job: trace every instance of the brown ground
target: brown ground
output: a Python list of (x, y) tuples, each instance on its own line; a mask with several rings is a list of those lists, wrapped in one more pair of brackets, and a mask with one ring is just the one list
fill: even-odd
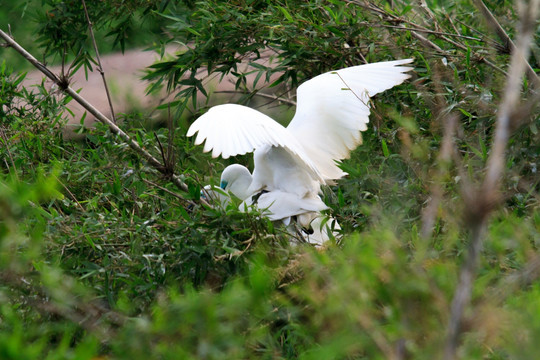
[[(146, 95), (146, 89), (149, 83), (140, 79), (144, 74), (145, 68), (157, 61), (160, 57), (154, 52), (137, 49), (127, 51), (123, 54), (119, 53), (110, 54), (100, 57), (112, 98), (115, 114), (128, 112), (134, 110), (147, 111), (150, 117), (154, 108), (167, 98), (165, 91), (158, 95)], [(81, 68), (72, 78), (71, 87), (77, 90), (81, 89), (80, 94), (106, 116), (110, 117), (111, 113), (101, 75), (97, 70), (88, 73), (88, 80)], [(220, 82), (216, 78), (205, 80), (206, 85), (213, 93), (220, 92), (221, 96), (212, 96), (212, 104), (235, 101), (233, 80), (226, 77)], [(73, 111), (74, 116), (69, 115), (67, 133), (73, 133), (69, 130), (80, 123), (81, 117), (84, 113), (84, 109), (74, 101), (70, 101), (69, 108)], [(23, 86), (27, 86), (41, 82), (44, 75), (37, 70), (29, 73)], [(90, 125), (96, 121), (89, 113), (85, 119), (85, 125)], [(50, 67), (54, 73), (59, 74), (61, 70), (60, 66)], [(176, 49), (168, 48), (168, 54), (173, 53)], [(52, 81), (48, 80), (46, 85), (53, 86)], [(263, 102), (268, 102), (269, 98), (262, 98)], [(208, 74), (200, 73), (201, 78)], [(267, 63), (268, 58), (260, 61)], [(256, 87), (261, 88), (260, 84)]]
[[(121, 113), (136, 109), (151, 109), (160, 103), (159, 97), (144, 94), (148, 83), (141, 80), (145, 68), (157, 60), (158, 56), (152, 51), (130, 50), (123, 54), (115, 53), (102, 56), (101, 60), (113, 102), (115, 113)], [(84, 71), (80, 69), (73, 77), (71, 87), (77, 90), (81, 89), (80, 94), (106, 116), (110, 117), (111, 113), (104, 88), (102, 77), (98, 71), (89, 72), (86, 80)], [(84, 112), (83, 108), (73, 100), (69, 105), (70, 109), (74, 112), (74, 116), (68, 115), (70, 119), (68, 125), (75, 125), (80, 123), (80, 119)], [(40, 83), (44, 75), (37, 70), (29, 73), (25, 80), (24, 86)], [(96, 120), (89, 113), (85, 120), (86, 125), (92, 124)], [(62, 71), (58, 65), (50, 68), (54, 73), (58, 74)], [(46, 83), (49, 87), (53, 85), (49, 79)]]

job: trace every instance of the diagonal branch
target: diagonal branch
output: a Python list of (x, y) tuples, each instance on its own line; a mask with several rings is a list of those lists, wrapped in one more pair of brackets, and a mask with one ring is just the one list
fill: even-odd
[[(178, 175), (174, 174), (171, 175), (163, 164), (142, 147), (112, 121), (70, 87), (65, 85), (58, 76), (53, 73), (44, 65), (36, 59), (7, 34), (0, 29), (0, 36), (7, 44), (18, 52), (28, 61), (61, 88), (66, 94), (70, 96), (78, 103), (94, 116), (99, 121), (108, 126), (111, 132), (117, 135), (133, 150), (147, 161), (149, 165), (153, 167), (161, 173), (165, 175), (170, 175), (170, 179), (177, 187), (183, 191), (188, 191), (188, 187), (181, 179)], [(200, 199), (202, 204), (209, 205), (204, 199)]]

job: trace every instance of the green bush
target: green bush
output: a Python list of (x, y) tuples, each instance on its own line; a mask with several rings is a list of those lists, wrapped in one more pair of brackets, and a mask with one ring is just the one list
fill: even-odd
[[(0, 72), (0, 358), (147, 359), (299, 358), (306, 359), (441, 359), (447, 339), (452, 302), (468, 252), (475, 209), (466, 184), (479, 184), (486, 174), (499, 106), (504, 95), (509, 56), (503, 43), (495, 39), (472, 2), (428, 1), (424, 7), (407, 1), (328, 1), (123, 1), (87, 2), (99, 36), (123, 47), (138, 21), (168, 25), (147, 44), (162, 50), (167, 43), (184, 44), (174, 56), (162, 59), (147, 70), (152, 91), (164, 85), (177, 96), (170, 104), (172, 126), (152, 128), (140, 114), (120, 116), (122, 129), (157, 159), (166, 158), (159, 147), (171, 147), (175, 159), (172, 169), (187, 186), (183, 190), (176, 187), (169, 172), (160, 172), (143, 160), (106, 126), (80, 127), (81, 141), (66, 141), (62, 135), (67, 99), (41, 85), (23, 89), (24, 75), (11, 71), (12, 63), (3, 61)], [(254, 213), (244, 214), (233, 206), (216, 210), (200, 202), (200, 189), (204, 184), (217, 182), (222, 169), (231, 162), (251, 163), (250, 156), (220, 161), (211, 158), (185, 137), (186, 125), (216, 97), (207, 86), (207, 76), (232, 76), (242, 104), (258, 105), (260, 88), (274, 89), (280, 97), (307, 79), (325, 71), (358, 63), (414, 57), (414, 73), (410, 81), (374, 98), (370, 126), (361, 145), (341, 166), (349, 176), (323, 189), (325, 201), (344, 229), (341, 242), (322, 249), (290, 244), (285, 230)], [(471, 302), (464, 311), (457, 357), (465, 359), (527, 359), (535, 356), (540, 327), (538, 272), (540, 232), (538, 156), (540, 142), (533, 81), (522, 82), (522, 114), (507, 147), (500, 202), (490, 218), (473, 285)], [(92, 65), (92, 52), (81, 2), (52, 1), (31, 4), (39, 29), (38, 46), (43, 55), (81, 65)], [(507, 33), (514, 39), (519, 18), (511, 2), (487, 2)], [(449, 121), (454, 115), (458, 125), (453, 133), (454, 153), (446, 160), (442, 154)], [(530, 57), (531, 68), (538, 68), (538, 59)], [(271, 64), (258, 61), (270, 55)], [(433, 227), (425, 226), (433, 215)]]

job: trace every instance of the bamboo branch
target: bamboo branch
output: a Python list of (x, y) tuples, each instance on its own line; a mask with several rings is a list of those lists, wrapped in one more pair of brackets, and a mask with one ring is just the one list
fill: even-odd
[[(182, 201), (187, 201), (182, 196), (174, 192), (173, 192), (166, 188), (160, 185), (148, 180), (143, 178), (142, 180), (146, 183), (159, 189), (173, 196)], [(192, 204), (192, 202), (188, 202), (191, 204)]]
[[(164, 165), (141, 146), (113, 122), (82, 97), (74, 90), (70, 87), (65, 85), (59, 78), (44, 65), (36, 59), (7, 34), (0, 29), (0, 36), (7, 44), (18, 52), (28, 61), (56, 84), (67, 94), (94, 116), (99, 121), (108, 126), (111, 132), (117, 135), (133, 150), (142, 157), (153, 167), (164, 175), (169, 175), (171, 180), (177, 187), (183, 191), (188, 191), (188, 187), (181, 179), (178, 175), (174, 174), (170, 175), (168, 171)], [(199, 200), (205, 205), (209, 205), (204, 199)]]
[(366, 22), (362, 22), (358, 25), (364, 25), (372, 27), (380, 27), (393, 29), (406, 31), (426, 33), (435, 35), (440, 36), (447, 36), (465, 39), (480, 42), (484, 42), (484, 40), (482, 39), (464, 35), (437, 31), (424, 28), (416, 26), (413, 28), (402, 26), (391, 25), (381, 24), (375, 24)]

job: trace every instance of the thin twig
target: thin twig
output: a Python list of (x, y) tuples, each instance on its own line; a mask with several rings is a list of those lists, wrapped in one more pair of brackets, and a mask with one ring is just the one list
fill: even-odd
[[(389, 22), (399, 24), (407, 24), (413, 28), (405, 28), (411, 32), (412, 36), (419, 40), (422, 44), (433, 49), (446, 56), (452, 55), (419, 33), (424, 32), (434, 35), (464, 51), (468, 51), (468, 47), (448, 38), (451, 36), (459, 38), (464, 37), (461, 35), (451, 34), (447, 32), (442, 32), (428, 29), (405, 19), (389, 13), (385, 10), (371, 3), (363, 2), (359, 0), (346, 0), (347, 3), (353, 4), (361, 7), (381, 16), (384, 19)], [(484, 57), (476, 53), (472, 53), (475, 60), (482, 62), (492, 68), (506, 75), (505, 71)], [(478, 39), (474, 38), (472, 39), (476, 40)]]
[[(28, 61), (43, 73), (63, 90), (67, 94), (94, 116), (99, 121), (108, 126), (111, 132), (117, 135), (133, 150), (147, 161), (149, 165), (165, 175), (169, 175), (165, 167), (154, 157), (114, 123), (69, 86), (65, 86), (59, 78), (44, 65), (37, 60), (6, 33), (0, 29), (0, 37), (2, 38)], [(188, 192), (188, 187), (177, 174), (172, 174), (170, 177), (171, 180), (180, 190)], [(199, 200), (208, 205), (204, 199)]]
[(72, 199), (84, 213), (85, 210), (83, 206), (82, 206), (75, 196), (64, 183), (60, 181), (61, 180), (57, 177), (53, 175), (56, 180), (67, 192)]
[[(486, 42), (495, 42), (495, 40), (469, 24), (468, 24), (465, 22), (458, 19), (455, 19), (455, 21), (456, 21), (467, 28), (471, 31), (476, 33), (481, 36)], [(447, 15), (448, 20), (451, 21), (450, 17), (451, 16)]]
[(522, 19), (522, 33), (517, 40), (518, 44), (513, 51), (509, 71), (508, 78), (504, 94), (503, 101), (497, 113), (497, 124), (492, 151), (488, 160), (488, 170), (485, 181), (483, 186), (489, 191), (494, 191), (499, 184), (500, 179), (504, 171), (505, 162), (505, 158), (504, 154), (509, 137), (512, 124), (512, 116), (514, 113), (514, 109), (518, 107), (522, 84), (521, 79), (524, 72), (527, 73), (530, 66), (526, 60), (530, 52), (530, 47), (533, 35), (533, 26), (536, 19), (536, 13), (540, 4), (540, 0), (533, 0), (530, 5), (537, 10), (535, 11), (531, 9), (530, 19)]
[(169, 165), (165, 156), (163, 147), (155, 131), (154, 133), (154, 137), (156, 140), (158, 144), (162, 158), (164, 166), (169, 172), (170, 170)]
[[(491, 12), (487, 7), (482, 0), (473, 0), (474, 4), (479, 8), (483, 15), (485, 20), (495, 33), (503, 42), (509, 49), (512, 53), (516, 51), (516, 46), (508, 35)], [(526, 71), (527, 76), (530, 81), (534, 83), (535, 87), (540, 87), (540, 78), (536, 74), (534, 70), (525, 58), (523, 61), (525, 61)], [(530, 9), (531, 11), (535, 11), (535, 9)], [(532, 8), (536, 5), (531, 5)]]
[(421, 42), (424, 46), (429, 47), (435, 50), (440, 53), (445, 54), (446, 54), (446, 51), (422, 35), (417, 32), (413, 31), (411, 31), (411, 35)]
[[(294, 101), (289, 99), (286, 99), (276, 95), (261, 93), (262, 92), (258, 92), (253, 96), (258, 96), (270, 99), (276, 101), (280, 102), (285, 103), (292, 106), (296, 106), (298, 104)], [(229, 90), (224, 90), (220, 91), (215, 91), (215, 93), (230, 94), (243, 94), (245, 93), (241, 91)]]
[(374, 27), (380, 27), (394, 29), (398, 30), (411, 31), (431, 34), (439, 36), (447, 36), (465, 39), (480, 42), (484, 42), (484, 40), (482, 39), (464, 35), (438, 31), (428, 29), (416, 26), (415, 28), (412, 28), (401, 26), (382, 24), (377, 24), (366, 22), (362, 22), (358, 24)]
[(467, 258), (460, 271), (459, 282), (454, 294), (451, 305), (450, 319), (447, 330), (448, 334), (444, 357), (445, 360), (451, 360), (456, 358), (457, 349), (459, 345), (461, 330), (461, 321), (465, 307), (470, 302), (472, 285), (474, 280), (477, 262), (482, 246), (482, 241), (486, 228), (487, 218), (484, 218), (473, 227), (471, 231), (469, 248)]
[(83, 5), (84, 11), (88, 25), (89, 31), (92, 41), (95, 53), (96, 53), (96, 58), (98, 66), (98, 70), (102, 77), (103, 82), (107, 97), (111, 112), (111, 117), (114, 123), (117, 123), (116, 118), (110, 93), (107, 83), (104, 71), (102, 65), (98, 49), (93, 30), (93, 26), (91, 21), (89, 15), (85, 1), (86, 0), (81, 0)]
[(169, 102), (168, 107), (168, 116), (167, 120), (168, 130), (168, 139), (167, 154), (167, 158), (168, 164), (175, 164), (174, 140), (175, 128), (173, 118), (171, 114), (171, 107)]

